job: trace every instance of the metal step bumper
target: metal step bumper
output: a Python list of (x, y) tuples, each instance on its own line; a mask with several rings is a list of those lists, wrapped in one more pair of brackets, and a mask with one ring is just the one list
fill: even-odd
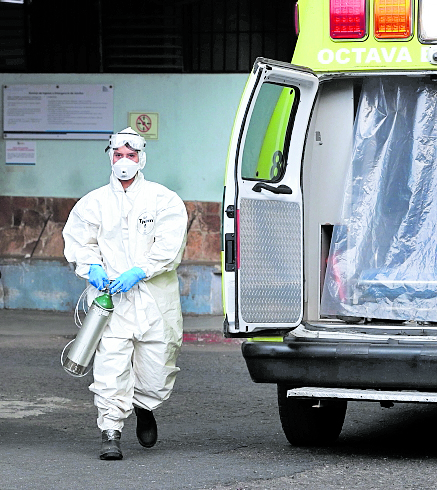
[(332, 388), (321, 388), (305, 387), (301, 388), (291, 389), (287, 391), (287, 397), (308, 398), (326, 399), (331, 398), (351, 400), (387, 402), (388, 401), (395, 402), (418, 403), (437, 403), (437, 393), (409, 391), (389, 391), (367, 390)]

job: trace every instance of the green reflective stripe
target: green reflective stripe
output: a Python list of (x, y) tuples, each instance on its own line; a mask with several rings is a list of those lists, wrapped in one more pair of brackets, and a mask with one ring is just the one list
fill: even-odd
[(271, 337), (263, 337), (249, 338), (248, 341), (253, 342), (283, 342), (283, 337), (278, 336), (274, 337), (273, 336)]

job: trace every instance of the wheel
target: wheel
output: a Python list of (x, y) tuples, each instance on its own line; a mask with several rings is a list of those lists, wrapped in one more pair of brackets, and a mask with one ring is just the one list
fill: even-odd
[(322, 446), (331, 444), (336, 441), (342, 429), (347, 407), (347, 400), (339, 399), (326, 399), (320, 400), (313, 398), (303, 398), (287, 397), (287, 387), (282, 385), (278, 385), (278, 402), (280, 418), (283, 430), (287, 439), (292, 445), (301, 446)]

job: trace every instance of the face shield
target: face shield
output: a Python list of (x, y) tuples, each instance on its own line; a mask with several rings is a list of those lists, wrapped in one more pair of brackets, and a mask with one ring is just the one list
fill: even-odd
[[(129, 127), (118, 133), (111, 135), (109, 139), (109, 145), (106, 149), (109, 153), (112, 170), (115, 176), (121, 180), (128, 180), (134, 177), (138, 170), (144, 168), (146, 161), (146, 154), (144, 150), (146, 143), (143, 137)], [(137, 163), (125, 158), (119, 160), (114, 164), (113, 160), (114, 154), (114, 150), (124, 146), (136, 151), (139, 157), (139, 162)]]

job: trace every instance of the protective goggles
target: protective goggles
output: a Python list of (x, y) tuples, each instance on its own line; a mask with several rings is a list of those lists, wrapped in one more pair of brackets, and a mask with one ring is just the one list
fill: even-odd
[(143, 137), (137, 134), (133, 133), (117, 133), (110, 136), (109, 141), (109, 146), (104, 150), (119, 148), (123, 146), (126, 146), (136, 151), (140, 151), (144, 150), (146, 143)]

